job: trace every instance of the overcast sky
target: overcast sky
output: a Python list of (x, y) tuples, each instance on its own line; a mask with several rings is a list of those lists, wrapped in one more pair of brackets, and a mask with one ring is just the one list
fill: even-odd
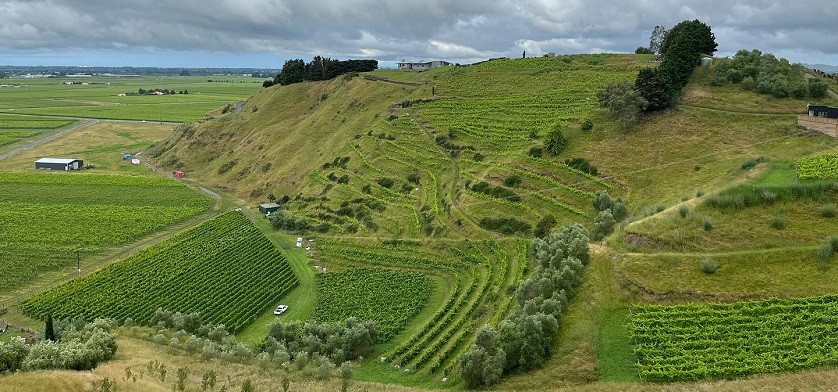
[(834, 0), (785, 1), (775, 0), (495, 0), (166, 0), (0, 0), (0, 65), (74, 65), (192, 67), (237, 67), (280, 68), (285, 58), (309, 58), (316, 54), (340, 58), (375, 58), (387, 65), (402, 59), (413, 60), (441, 59), (464, 63), (502, 56), (539, 55), (547, 52), (570, 53), (633, 52), (636, 47), (648, 45), (649, 34), (655, 25), (670, 27), (684, 19), (699, 19), (712, 27), (719, 45), (718, 55), (731, 55), (741, 48), (757, 48), (797, 62), (838, 65), (838, 3)]

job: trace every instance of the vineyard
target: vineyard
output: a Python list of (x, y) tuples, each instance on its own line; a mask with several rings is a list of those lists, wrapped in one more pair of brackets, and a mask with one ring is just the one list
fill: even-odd
[(790, 371), (821, 366), (838, 365), (838, 297), (831, 295), (822, 297), (782, 300), (774, 299), (726, 304), (692, 304), (673, 306), (639, 306), (633, 308), (631, 327), (641, 378), (656, 381), (696, 380), (704, 378), (732, 378), (759, 373)]
[(350, 317), (354, 317), (360, 320), (371, 320), (377, 323), (379, 341), (388, 341), (403, 328), (410, 319), (421, 311), (431, 293), (432, 285), (430, 279), (421, 274), (395, 270), (379, 269), (350, 269), (345, 272), (317, 274), (319, 299), (314, 312), (314, 319), (321, 322), (338, 323)]
[[(437, 276), (444, 280), (447, 292), (431, 317), (414, 321), (421, 325), (418, 331), (398, 342), (395, 347), (382, 354), (391, 364), (434, 373), (453, 374), (457, 354), (469, 344), (477, 327), (485, 323), (499, 321), (511, 305), (511, 298), (504, 294), (523, 277), (526, 269), (526, 241), (465, 241), (456, 245), (439, 245), (430, 249), (407, 243), (379, 244), (322, 238), (317, 241), (319, 252), (318, 258), (327, 262), (350, 267), (357, 266), (383, 268), (400, 268)], [(383, 295), (395, 289), (388, 288), (379, 292)]]
[(199, 312), (205, 322), (224, 324), (231, 331), (235, 332), (250, 324), (267, 309), (275, 306), (284, 295), (297, 285), (298, 281), (285, 258), (249, 219), (240, 212), (230, 212), (213, 219), (85, 277), (68, 283), (33, 297), (22, 305), (23, 312), (38, 318), (45, 318), (49, 315), (58, 318), (79, 316), (88, 319), (107, 317), (123, 320), (130, 318), (139, 323), (149, 324), (157, 308), (186, 313)]
[(161, 177), (141, 177), (68, 173), (0, 173), (0, 226), (4, 235), (0, 242), (0, 266), (5, 271), (0, 278), (0, 288), (12, 287), (30, 280), (41, 271), (62, 267), (76, 262), (75, 248), (87, 253), (94, 252), (133, 240), (207, 210), (212, 203), (208, 198), (177, 182)]
[(816, 156), (801, 159), (797, 161), (798, 178), (801, 180), (838, 180), (838, 154), (824, 154)]
[[(544, 216), (552, 215), (560, 222), (593, 220), (592, 199), (596, 192), (614, 188), (608, 181), (573, 168), (556, 159), (540, 156), (543, 137), (558, 126), (570, 132), (596, 108), (595, 92), (610, 82), (629, 78), (637, 69), (633, 66), (583, 66), (552, 59), (526, 59), (493, 61), (436, 75), (435, 80), (436, 99), (407, 101), (391, 115), (373, 122), (346, 144), (346, 155), (325, 159), (310, 171), (306, 179), (307, 192), (289, 203), (289, 209), (302, 215), (314, 224), (337, 234), (456, 237), (463, 231), (485, 231), (477, 223), (488, 215), (523, 220), (533, 228)], [(483, 182), (516, 196), (509, 198), (472, 191), (469, 185)], [(523, 179), (513, 190), (503, 186), (504, 179), (513, 176)], [(533, 149), (540, 151), (538, 156), (528, 153)]]

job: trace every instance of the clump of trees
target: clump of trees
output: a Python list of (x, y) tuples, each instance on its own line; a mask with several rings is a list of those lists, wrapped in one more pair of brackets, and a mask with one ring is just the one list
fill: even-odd
[(291, 231), (304, 231), (309, 230), (310, 226), (307, 220), (303, 218), (298, 218), (294, 216), (286, 214), (286, 213), (280, 210), (271, 214), (269, 219), (271, 226), (277, 229)]
[(313, 322), (304, 323), (297, 321), (284, 323), (276, 319), (270, 324), (268, 335), (259, 347), (259, 351), (270, 356), (273, 361), (278, 363), (291, 362), (295, 363), (299, 361), (311, 359), (316, 356), (328, 358), (335, 364), (340, 364), (347, 360), (353, 360), (369, 356), (372, 352), (377, 339), (378, 329), (377, 325), (371, 321), (360, 321), (354, 318), (348, 318), (341, 324), (320, 324)]
[(96, 368), (99, 363), (112, 359), (117, 349), (116, 336), (108, 331), (115, 325), (114, 320), (98, 319), (91, 323), (80, 320), (56, 320), (53, 325), (40, 332), (36, 343), (31, 345), (24, 343), (20, 340), (16, 339), (6, 343), (0, 342), (0, 373), (13, 372), (21, 370), (44, 370), (55, 369), (78, 370), (90, 370)]
[(350, 317), (340, 324), (324, 324), (313, 322), (302, 323), (297, 321), (285, 323), (275, 320), (270, 324), (268, 333), (260, 345), (254, 348), (238, 341), (223, 324), (203, 324), (199, 313), (186, 314), (159, 309), (155, 313), (151, 332), (147, 332), (134, 325), (130, 318), (126, 320), (124, 326), (130, 328), (131, 334), (162, 345), (166, 345), (193, 353), (200, 353), (205, 359), (216, 358), (226, 361), (248, 363), (255, 359), (261, 367), (295, 366), (298, 370), (310, 365), (323, 368), (331, 373), (335, 366), (345, 362), (367, 356), (371, 353), (378, 336), (376, 323), (369, 321), (362, 322)]
[(742, 49), (732, 59), (719, 61), (714, 67), (710, 81), (712, 85), (720, 86), (728, 83), (740, 85), (744, 90), (751, 90), (778, 98), (794, 97), (800, 99), (808, 97), (821, 98), (827, 95), (828, 85), (819, 78), (812, 78), (807, 82), (805, 77), (806, 69), (802, 64), (792, 64), (785, 58), (777, 58), (769, 53), (763, 53), (756, 49), (750, 51)]
[(604, 238), (613, 232), (615, 224), (622, 221), (628, 217), (628, 210), (621, 198), (613, 199), (607, 191), (601, 191), (596, 193), (593, 203), (593, 205), (597, 213), (592, 230), (591, 236), (594, 241), (598, 241)]
[[(691, 21), (683, 21), (664, 33), (660, 43), (659, 53), (664, 57), (656, 69), (646, 68), (640, 71), (635, 81), (635, 87), (647, 104), (644, 110), (653, 111), (664, 109), (673, 105), (681, 91), (688, 81), (693, 69), (699, 64), (699, 60), (702, 55), (712, 55), (716, 52), (717, 46), (714, 34), (709, 26), (696, 19)], [(663, 26), (656, 26), (652, 38), (659, 37)]]
[(597, 92), (597, 96), (600, 107), (607, 108), (611, 115), (617, 119), (623, 127), (625, 131), (639, 120), (641, 112), (648, 107), (648, 101), (644, 99), (636, 87), (630, 81), (610, 82), (603, 91)]
[(329, 80), (341, 75), (352, 73), (372, 71), (379, 68), (377, 60), (342, 60), (332, 59), (327, 57), (315, 56), (308, 64), (301, 59), (286, 60), (279, 74), (272, 80), (268, 80), (263, 83), (263, 87), (269, 87), (276, 84), (285, 85), (307, 81), (312, 81)]
[(504, 373), (520, 370), (528, 370), (541, 366), (549, 357), (554, 337), (558, 330), (559, 321), (569, 300), (581, 282), (583, 269), (589, 262), (588, 237), (584, 228), (578, 224), (564, 226), (558, 233), (553, 233), (544, 238), (536, 238), (531, 245), (531, 253), (535, 260), (535, 268), (530, 277), (520, 282), (515, 292), (513, 309), (496, 328), (486, 325), (479, 330), (472, 346), (460, 357), (459, 368), (460, 374), (468, 387), (473, 388), (495, 384)]

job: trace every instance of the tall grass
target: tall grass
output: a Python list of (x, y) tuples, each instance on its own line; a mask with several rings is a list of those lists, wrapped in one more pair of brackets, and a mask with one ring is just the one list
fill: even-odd
[(738, 209), (762, 205), (770, 205), (779, 201), (790, 201), (806, 199), (817, 201), (823, 201), (838, 192), (838, 185), (834, 182), (814, 182), (810, 183), (799, 183), (783, 185), (758, 186), (750, 185), (742, 185), (727, 189), (715, 195), (709, 196), (704, 203), (710, 206), (721, 209)]

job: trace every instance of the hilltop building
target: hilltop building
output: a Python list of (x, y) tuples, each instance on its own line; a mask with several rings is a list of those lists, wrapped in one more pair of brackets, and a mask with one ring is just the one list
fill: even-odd
[(808, 129), (821, 132), (831, 137), (838, 137), (838, 108), (833, 108), (826, 106), (807, 105), (807, 114), (798, 116), (798, 126)]
[(440, 61), (418, 62), (407, 62), (403, 61), (398, 63), (398, 69), (408, 71), (423, 71), (431, 69), (440, 67), (454, 65), (446, 61)]

